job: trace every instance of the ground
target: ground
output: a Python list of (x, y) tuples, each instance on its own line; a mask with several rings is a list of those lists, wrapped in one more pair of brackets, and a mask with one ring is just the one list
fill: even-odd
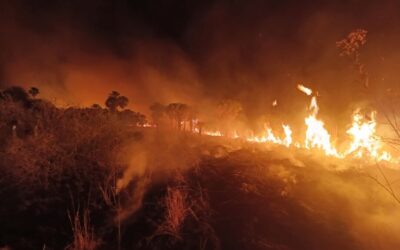
[[(29, 139), (11, 139), (7, 150), (3, 152), (2, 175), (0, 192), (3, 203), (1, 207), (0, 245), (13, 249), (231, 249), (400, 249), (399, 229), (400, 205), (390, 191), (390, 187), (396, 195), (400, 173), (395, 166), (380, 163), (343, 160), (325, 157), (318, 152), (261, 144), (147, 128), (133, 130), (118, 152), (111, 151), (113, 155), (119, 155), (119, 163), (103, 154), (96, 155), (93, 151), (97, 148), (92, 139), (72, 155), (74, 161), (58, 173), (43, 176), (43, 168), (37, 168), (30, 178), (29, 171), (21, 172), (17, 170), (21, 156), (38, 149), (29, 147)], [(68, 160), (55, 153), (43, 166)]]

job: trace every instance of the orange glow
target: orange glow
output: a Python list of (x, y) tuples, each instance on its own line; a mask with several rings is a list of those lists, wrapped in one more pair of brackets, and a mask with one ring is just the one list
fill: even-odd
[[(278, 136), (270, 127), (266, 127), (264, 135), (260, 136), (248, 136), (243, 138), (235, 131), (233, 138), (241, 138), (249, 142), (258, 143), (269, 143), (281, 145), (288, 147), (302, 148), (307, 150), (316, 149), (321, 150), (325, 155), (338, 158), (361, 158), (367, 160), (369, 159), (379, 161), (390, 161), (395, 162), (392, 156), (386, 151), (382, 151), (383, 146), (380, 139), (376, 134), (376, 112), (371, 113), (368, 119), (361, 115), (359, 111), (355, 112), (351, 126), (346, 132), (350, 137), (350, 142), (345, 152), (339, 152), (332, 141), (331, 135), (325, 127), (324, 122), (317, 117), (319, 108), (316, 96), (312, 96), (309, 107), (310, 114), (304, 119), (306, 127), (304, 143), (293, 141), (292, 136), (292, 128), (288, 125), (282, 124), (283, 132), (283, 137)], [(309, 96), (314, 92), (301, 84), (296, 87), (305, 94)], [(204, 134), (211, 136), (224, 136), (221, 132), (217, 130), (215, 131), (205, 131)]]
[(205, 131), (204, 134), (210, 136), (223, 136), (221, 132), (219, 131)]
[(376, 112), (372, 112), (369, 117), (369, 119), (367, 119), (360, 114), (358, 110), (353, 116), (353, 120), (352, 127), (346, 131), (352, 138), (352, 142), (349, 149), (348, 148), (347, 154), (352, 154), (359, 158), (366, 156), (370, 156), (379, 160), (390, 160), (391, 158), (390, 154), (384, 151), (380, 152), (382, 146), (380, 142), (380, 138), (375, 134), (376, 130), (376, 119), (375, 121)]
[(314, 148), (322, 149), (327, 155), (334, 156), (339, 156), (336, 149), (332, 146), (331, 141), (331, 137), (328, 131), (324, 127), (324, 121), (318, 120), (316, 116), (317, 116), (319, 109), (316, 98), (314, 95), (311, 100), (310, 107), (311, 114), (305, 119), (305, 123), (307, 126), (305, 143), (305, 147), (309, 149)]
[(304, 93), (309, 96), (312, 94), (312, 90), (309, 88), (308, 88), (301, 84), (297, 85), (297, 88)]

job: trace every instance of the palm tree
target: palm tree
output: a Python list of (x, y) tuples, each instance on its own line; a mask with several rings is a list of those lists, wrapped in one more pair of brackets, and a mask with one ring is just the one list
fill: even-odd
[(124, 96), (121, 96), (119, 92), (115, 91), (112, 91), (106, 100), (105, 104), (107, 108), (109, 108), (110, 111), (115, 112), (119, 109), (118, 108), (124, 109), (128, 104), (129, 102), (128, 98)]
[(31, 87), (28, 91), (28, 92), (34, 99), (39, 93), (39, 89), (35, 87)]

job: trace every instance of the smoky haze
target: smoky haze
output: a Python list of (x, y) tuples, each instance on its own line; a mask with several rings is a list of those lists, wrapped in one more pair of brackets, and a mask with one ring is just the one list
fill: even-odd
[[(130, 108), (146, 113), (149, 105), (154, 102), (183, 102), (202, 107), (218, 102), (222, 97), (240, 100), (249, 118), (272, 112), (289, 121), (304, 117), (297, 114), (304, 112), (309, 100), (294, 88), (298, 83), (302, 83), (318, 91), (322, 110), (329, 122), (330, 117), (348, 122), (348, 116), (356, 104), (364, 102), (365, 94), (349, 61), (339, 55), (335, 42), (343, 38), (351, 31), (358, 28), (368, 30), (367, 44), (361, 49), (361, 56), (370, 75), (371, 89), (382, 91), (397, 84), (396, 66), (400, 63), (400, 57), (396, 47), (399, 37), (400, 18), (398, 12), (400, 5), (399, 1), (319, 1), (227, 1), (195, 1), (191, 0), (157, 1), (26, 1), (19, 0), (0, 2), (0, 81), (3, 86), (11, 85), (36, 86), (40, 88), (42, 95), (63, 105), (90, 105), (94, 103), (103, 104), (106, 96), (111, 90), (116, 90), (130, 98)], [(278, 107), (272, 110), (271, 103), (278, 99)]]

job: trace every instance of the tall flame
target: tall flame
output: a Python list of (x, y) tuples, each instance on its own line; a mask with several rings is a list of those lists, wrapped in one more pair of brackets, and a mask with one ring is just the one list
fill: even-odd
[(309, 96), (314, 92), (309, 88), (308, 88), (301, 84), (300, 84), (296, 86), (298, 87), (297, 88), (304, 93)]
[(358, 109), (353, 116), (353, 120), (352, 127), (346, 131), (352, 138), (352, 142), (346, 154), (352, 154), (359, 158), (366, 156), (371, 156), (374, 158), (387, 160), (391, 158), (389, 154), (386, 152), (379, 153), (382, 146), (379, 138), (375, 135), (376, 131), (376, 122), (375, 115), (376, 117), (376, 112), (371, 113), (368, 119), (360, 114)]
[(309, 149), (310, 148), (318, 148), (324, 150), (327, 155), (338, 156), (337, 150), (332, 146), (331, 141), (331, 137), (327, 130), (324, 127), (323, 121), (317, 119), (316, 115), (317, 116), (319, 109), (316, 98), (314, 95), (311, 100), (310, 107), (311, 114), (305, 119), (305, 123), (307, 126), (305, 143), (305, 147)]
[[(249, 142), (264, 143), (270, 143), (282, 145), (289, 147), (293, 146), (299, 148), (303, 148), (310, 149), (314, 148), (322, 150), (326, 155), (340, 158), (351, 157), (367, 159), (371, 159), (379, 161), (393, 161), (392, 156), (387, 152), (382, 150), (381, 140), (376, 134), (376, 112), (372, 112), (368, 118), (361, 115), (359, 111), (355, 112), (351, 126), (346, 132), (351, 137), (351, 142), (348, 149), (343, 152), (338, 152), (331, 140), (331, 135), (325, 127), (324, 122), (317, 118), (319, 108), (316, 96), (312, 96), (309, 107), (310, 114), (305, 118), (306, 132), (304, 144), (297, 142), (293, 142), (292, 135), (292, 128), (288, 125), (282, 124), (284, 136), (283, 138), (276, 135), (270, 127), (266, 127), (264, 136), (251, 136), (243, 138)], [(299, 84), (297, 88), (304, 93), (311, 97), (313, 92), (311, 89)], [(224, 136), (220, 131), (210, 131), (204, 133), (213, 136)], [(241, 137), (235, 132), (233, 138)], [(278, 103), (274, 101), (273, 105)]]
[(292, 131), (289, 125), (282, 125), (283, 129), (284, 129), (285, 137), (283, 141), (283, 144), (288, 147), (292, 144)]

